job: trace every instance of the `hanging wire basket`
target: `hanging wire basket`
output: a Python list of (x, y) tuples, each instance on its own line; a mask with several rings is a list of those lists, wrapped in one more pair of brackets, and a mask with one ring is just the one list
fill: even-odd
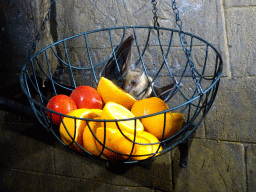
[[(152, 26), (125, 26), (123, 27), (107, 28), (86, 32), (63, 39), (48, 46), (31, 56), (29, 60), (24, 66), (21, 72), (20, 79), (22, 90), (26, 95), (33, 110), (40, 123), (60, 141), (64, 145), (70, 147), (76, 145), (81, 153), (89, 156), (101, 158), (104, 150), (106, 149), (125, 158), (115, 159), (125, 163), (134, 163), (166, 153), (185, 141), (196, 129), (199, 126), (210, 109), (217, 93), (223, 66), (222, 59), (218, 51), (208, 42), (192, 34), (178, 30), (167, 28)], [(163, 111), (149, 115), (127, 119), (108, 120), (102, 119), (79, 118), (55, 112), (46, 108), (48, 102), (54, 95), (63, 94), (69, 95), (77, 86), (84, 85), (88, 85), (97, 88), (100, 77), (100, 71), (105, 64), (116, 52), (115, 48), (123, 42), (129, 35), (133, 35), (135, 41), (132, 50), (132, 61), (138, 67), (145, 72), (147, 79), (152, 78), (152, 82), (147, 86), (152, 86), (153, 83), (159, 86), (165, 86), (171, 83), (175, 83), (175, 87), (166, 102), (169, 107), (168, 110)], [(102, 148), (99, 154), (95, 155), (89, 152), (80, 144), (75, 139), (76, 132), (72, 133), (66, 130), (72, 141), (68, 144), (63, 142), (58, 127), (54, 125), (51, 119), (47, 116), (47, 112), (74, 119), (75, 127), (78, 120), (85, 121), (87, 125), (91, 122), (102, 122), (104, 125), (104, 131), (105, 135), (102, 143), (94, 133), (91, 127), (89, 126), (90, 131), (97, 142), (101, 144)], [(184, 122), (181, 130), (168, 138), (163, 139), (156, 143), (139, 143), (135, 141), (136, 131), (136, 120), (163, 114), (166, 123), (166, 114), (170, 112), (175, 112), (182, 113), (184, 117)], [(114, 122), (125, 139), (133, 144), (130, 153), (125, 154), (114, 150), (105, 146), (106, 140), (106, 126), (107, 122)], [(134, 138), (128, 138), (119, 128), (118, 124), (124, 121), (130, 121), (134, 122), (135, 126)], [(147, 146), (158, 145), (157, 150), (152, 153), (140, 155), (133, 155), (135, 145)], [(59, 66), (55, 73), (51, 71), (52, 62), (57, 62)], [(186, 50), (182, 44), (181, 37), (186, 38), (187, 42)], [(167, 124), (163, 123), (163, 136)], [(73, 47), (73, 45), (79, 42), (79, 48)], [(46, 83), (42, 85), (42, 81)]]

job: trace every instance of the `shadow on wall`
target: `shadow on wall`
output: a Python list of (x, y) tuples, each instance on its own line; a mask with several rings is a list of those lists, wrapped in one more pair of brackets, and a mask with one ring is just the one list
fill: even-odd
[(33, 8), (30, 3), (26, 0), (15, 0), (13, 1), (4, 1), (0, 3), (0, 64), (1, 62), (0, 71), (0, 77), (1, 83), (0, 87), (11, 84), (14, 82), (20, 81), (19, 80), (18, 74), (24, 64), (25, 59), (32, 44), (32, 39), (34, 38), (35, 24), (34, 12)]
[(14, 61), (13, 61), (14, 56), (13, 53), (14, 47), (12, 43), (9, 42), (11, 42), (9, 34), (7, 30), (8, 25), (7, 24), (7, 19), (4, 13), (4, 11), (2, 7), (0, 7), (0, 50), (0, 64), (1, 62), (0, 69), (0, 81), (2, 82), (0, 86), (1, 87), (3, 87), (7, 82), (8, 84), (8, 77), (13, 69), (12, 68)]

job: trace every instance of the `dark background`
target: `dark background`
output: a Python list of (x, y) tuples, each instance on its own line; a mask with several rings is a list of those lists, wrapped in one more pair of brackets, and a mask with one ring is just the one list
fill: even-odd
[[(28, 56), (28, 52), (32, 45), (33, 40), (35, 35), (36, 23), (34, 15), (35, 15), (35, 10), (31, 5), (30, 0), (11, 0), (9, 1), (1, 0), (0, 5), (0, 64), (0, 88), (3, 88), (19, 82), (19, 74), (21, 69), (25, 62), (25, 58)], [(1, 96), (3, 92), (1, 90)]]

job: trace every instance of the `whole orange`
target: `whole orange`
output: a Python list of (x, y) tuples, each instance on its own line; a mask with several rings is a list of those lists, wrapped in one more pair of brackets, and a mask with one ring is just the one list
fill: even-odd
[[(141, 121), (144, 126), (145, 130), (156, 136), (159, 140), (165, 139), (173, 135), (180, 130), (183, 124), (183, 114), (179, 113), (172, 113), (167, 111), (167, 112), (156, 115), (154, 115), (150, 117), (142, 118)], [(131, 112), (137, 117), (148, 115), (160, 112), (166, 110), (170, 109), (169, 108), (164, 101), (156, 97), (153, 97), (145, 99), (136, 101), (132, 107)], [(164, 136), (163, 134), (164, 131)]]

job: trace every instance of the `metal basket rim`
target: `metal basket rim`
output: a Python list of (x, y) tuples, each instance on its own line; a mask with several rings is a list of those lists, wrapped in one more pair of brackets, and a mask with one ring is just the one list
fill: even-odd
[[(153, 116), (166, 113), (172, 111), (190, 103), (202, 96), (199, 93), (195, 96), (191, 98), (187, 101), (179, 105), (160, 112), (155, 113), (148, 115), (141, 116), (132, 118), (121, 119), (111, 120), (99, 120), (84, 118), (79, 118), (72, 116), (67, 115), (53, 111), (47, 108), (40, 103), (39, 103), (32, 98), (28, 95), (26, 89), (25, 91), (23, 75), (25, 75), (26, 71), (26, 67), (27, 63), (25, 63), (25, 64), (22, 68), (20, 76), (20, 79), (21, 87), (23, 91), (29, 99), (32, 102), (40, 107), (43, 107), (43, 109), (64, 117), (74, 118), (79, 120), (92, 121), (104, 121), (108, 122), (125, 121), (133, 120), (150, 117)], [(217, 82), (219, 82), (223, 69), (223, 63), (222, 58), (220, 54), (213, 45), (208, 42), (205, 40), (197, 36), (187, 32), (181, 31), (174, 29), (162, 27), (158, 27), (157, 30), (163, 30), (172, 31), (178, 33), (180, 33), (179, 32), (197, 39), (203, 42), (212, 48), (218, 56), (220, 60), (219, 63), (219, 67), (218, 72), (214, 79), (209, 87), (208, 87), (203, 91), (203, 95), (209, 91), (212, 87), (216, 85)], [(92, 31), (88, 31), (62, 39), (49, 45), (37, 52), (28, 59), (32, 59), (41, 53), (49, 48), (50, 48), (55, 45), (70, 39), (84, 35), (102, 31), (108, 31), (120, 29), (124, 29), (124, 30), (132, 28), (132, 29), (139, 28), (147, 28), (151, 30), (155, 30), (156, 29), (152, 26), (124, 26), (120, 27), (116, 27), (97, 29)]]

